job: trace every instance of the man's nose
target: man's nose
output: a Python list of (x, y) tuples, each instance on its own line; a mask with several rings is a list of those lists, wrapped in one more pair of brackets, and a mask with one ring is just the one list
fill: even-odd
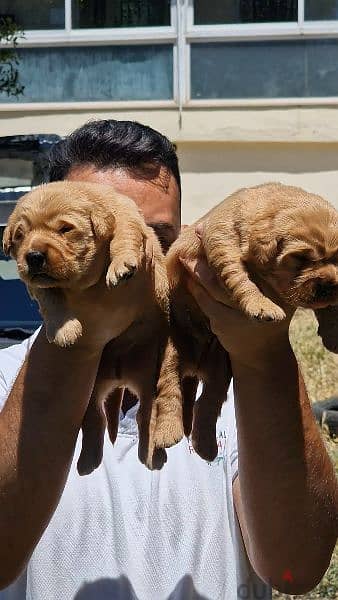
[(29, 251), (26, 255), (26, 261), (30, 271), (34, 273), (36, 273), (40, 271), (44, 265), (45, 263), (46, 257), (46, 253), (39, 251)]

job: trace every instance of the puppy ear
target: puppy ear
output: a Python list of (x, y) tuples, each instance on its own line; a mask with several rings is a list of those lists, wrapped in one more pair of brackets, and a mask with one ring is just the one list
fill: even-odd
[(114, 233), (115, 223), (115, 218), (111, 213), (100, 211), (93, 209), (90, 215), (91, 222), (94, 234), (98, 239), (102, 239), (112, 237)]
[(5, 256), (9, 256), (13, 248), (13, 244), (12, 233), (13, 229), (12, 226), (8, 225), (7, 226), (4, 231), (3, 236), (3, 249)]
[(318, 321), (318, 332), (319, 336), (321, 336), (323, 344), (328, 351), (338, 354), (338, 305), (333, 305), (325, 308), (314, 310)]
[(279, 253), (281, 248), (282, 239), (277, 237), (273, 235), (272, 231), (261, 232), (257, 234), (253, 234), (250, 238), (249, 245), (249, 252), (251, 256), (257, 264), (262, 266), (267, 265), (270, 261), (275, 259)]

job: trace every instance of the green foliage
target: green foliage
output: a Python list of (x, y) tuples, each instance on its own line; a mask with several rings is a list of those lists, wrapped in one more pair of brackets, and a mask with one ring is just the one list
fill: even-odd
[(7, 45), (0, 48), (0, 92), (5, 92), (9, 96), (13, 96), (17, 97), (23, 93), (24, 89), (19, 80), (18, 66), (19, 62), (17, 54), (15, 50), (18, 44), (18, 40), (23, 37), (23, 30), (15, 23), (11, 17), (0, 17), (0, 42), (4, 43)]

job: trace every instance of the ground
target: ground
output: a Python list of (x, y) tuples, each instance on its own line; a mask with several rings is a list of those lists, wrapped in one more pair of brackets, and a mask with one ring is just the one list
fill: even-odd
[[(316, 333), (317, 329), (317, 324), (312, 311), (298, 310), (294, 318), (290, 330), (290, 339), (302, 370), (309, 395), (311, 401), (322, 400), (334, 395), (338, 395), (338, 357), (324, 349), (319, 338)], [(323, 599), (327, 600), (338, 599), (338, 545), (337, 545), (329, 568), (320, 584), (311, 592), (302, 596), (292, 596), (273, 592), (273, 600), (294, 600), (298, 599), (309, 600)], [(338, 439), (330, 439), (326, 432), (322, 433), (338, 474)]]

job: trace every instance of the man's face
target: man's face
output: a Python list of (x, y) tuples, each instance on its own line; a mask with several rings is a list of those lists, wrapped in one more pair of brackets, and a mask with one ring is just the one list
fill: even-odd
[(165, 252), (169, 249), (170, 245), (178, 236), (180, 229), (180, 201), (178, 185), (173, 175), (163, 167), (152, 166), (146, 174), (143, 172), (139, 174), (122, 168), (110, 169), (99, 169), (92, 165), (84, 165), (71, 168), (65, 179), (69, 181), (81, 181), (111, 185), (116, 191), (133, 199), (140, 209), (147, 224), (153, 228), (159, 239)]

